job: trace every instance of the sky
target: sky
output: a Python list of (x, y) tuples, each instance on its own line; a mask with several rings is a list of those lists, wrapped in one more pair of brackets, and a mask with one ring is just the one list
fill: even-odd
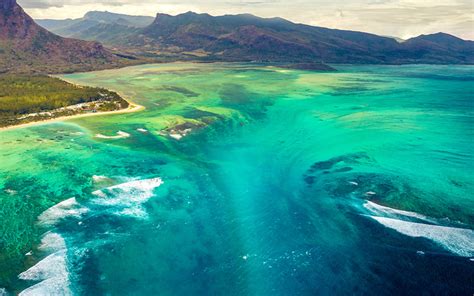
[(474, 40), (474, 0), (289, 0), (226, 0), (222, 1), (204, 0), (143, 0), (139, 1), (135, 0), (16, 0), (34, 18), (50, 18), (54, 19), (79, 18), (89, 11), (96, 10), (138, 15), (147, 15), (154, 16), (159, 12), (173, 15), (189, 11), (214, 15), (245, 13), (250, 13), (263, 17), (282, 17), (295, 22), (324, 27), (362, 31), (405, 39), (423, 34), (442, 32), (449, 33), (465, 39)]

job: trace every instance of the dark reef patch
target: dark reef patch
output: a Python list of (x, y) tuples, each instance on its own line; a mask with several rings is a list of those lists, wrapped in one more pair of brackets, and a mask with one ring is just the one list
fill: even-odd
[(332, 158), (328, 160), (316, 162), (311, 166), (308, 170), (305, 175), (309, 175), (323, 171), (323, 172), (329, 170), (333, 169), (337, 166), (342, 165), (344, 166), (336, 169), (335, 172), (347, 172), (353, 169), (346, 164), (357, 164), (364, 160), (369, 160), (369, 157), (364, 153), (353, 153), (355, 154), (350, 154), (342, 156)]
[(357, 83), (351, 84), (353, 83), (337, 87), (331, 87), (333, 91), (329, 93), (333, 96), (346, 96), (351, 94), (354, 95), (365, 93), (374, 90), (374, 89)]
[(182, 113), (183, 117), (193, 119), (200, 120), (204, 118), (219, 118), (224, 119), (224, 117), (222, 115), (213, 113), (211, 112), (205, 111), (195, 108), (187, 108), (183, 114)]
[(252, 93), (247, 90), (244, 86), (236, 84), (224, 84), (219, 92), (219, 94), (223, 104), (233, 106), (237, 104), (247, 104), (251, 102), (253, 97), (256, 97), (257, 95)]
[(164, 86), (159, 90), (169, 91), (179, 93), (187, 97), (195, 97), (199, 96), (199, 93), (197, 93), (188, 89), (183, 87), (171, 86)]
[(267, 110), (266, 108), (272, 104), (273, 100), (262, 94), (251, 92), (245, 88), (245, 86), (237, 84), (227, 83), (222, 86), (219, 92), (219, 95), (222, 102), (221, 104), (225, 107), (239, 110), (244, 113), (248, 114), (250, 118), (260, 119), (263, 118)]

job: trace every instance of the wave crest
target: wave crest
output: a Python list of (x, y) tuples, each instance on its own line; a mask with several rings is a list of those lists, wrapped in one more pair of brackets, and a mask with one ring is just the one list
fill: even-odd
[(43, 237), (40, 249), (54, 252), (18, 276), (19, 279), (30, 281), (40, 281), (40, 282), (22, 291), (19, 295), (23, 296), (36, 295), (72, 295), (70, 286), (69, 273), (67, 265), (67, 249), (63, 238), (58, 233), (48, 233)]
[(472, 229), (438, 225), (437, 220), (418, 213), (400, 210), (382, 206), (370, 201), (366, 201), (363, 207), (370, 212), (369, 217), (388, 228), (392, 229), (404, 235), (412, 237), (422, 237), (431, 240), (449, 251), (459, 256), (466, 257), (470, 257), (474, 256), (474, 232)]
[(145, 217), (146, 213), (142, 206), (142, 204), (149, 200), (154, 195), (153, 191), (164, 183), (161, 178), (153, 178), (151, 179), (135, 180), (106, 188), (101, 190), (94, 191), (92, 194), (98, 197), (90, 202), (95, 203), (93, 204), (104, 206), (117, 208), (116, 209), (115, 213), (119, 215), (138, 217)]
[(56, 224), (60, 220), (66, 217), (75, 217), (80, 218), (84, 214), (88, 212), (89, 210), (78, 203), (75, 198), (70, 198), (59, 203), (51, 207), (42, 213), (38, 218), (40, 224), (43, 225), (50, 226)]

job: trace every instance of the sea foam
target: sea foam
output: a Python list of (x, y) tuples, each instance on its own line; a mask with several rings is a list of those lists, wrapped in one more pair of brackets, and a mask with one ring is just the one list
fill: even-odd
[(135, 180), (109, 187), (101, 190), (94, 191), (92, 194), (98, 197), (90, 202), (95, 203), (93, 204), (114, 208), (116, 214), (121, 215), (137, 217), (145, 217), (146, 213), (142, 206), (142, 204), (149, 200), (153, 195), (153, 190), (163, 184), (162, 178), (151, 178), (153, 179)]
[(44, 235), (38, 248), (41, 251), (49, 253), (54, 253), (54, 252), (66, 249), (66, 245), (65, 241), (63, 237), (57, 233), (53, 232), (49, 232)]
[(56, 224), (60, 220), (66, 217), (75, 217), (79, 218), (84, 214), (88, 212), (88, 209), (77, 202), (75, 198), (70, 198), (59, 203), (51, 207), (42, 213), (38, 218), (40, 224), (43, 225), (50, 226)]
[(422, 237), (433, 241), (440, 245), (449, 251), (459, 256), (469, 257), (474, 256), (474, 231), (471, 229), (439, 225), (437, 220), (418, 213), (390, 208), (391, 207), (382, 206), (367, 200), (364, 204), (364, 208), (368, 210), (371, 218), (388, 228), (395, 230), (400, 233), (412, 237)]
[[(50, 254), (30, 268), (19, 275), (19, 279), (30, 281), (38, 281), (40, 282), (22, 291), (19, 295), (72, 295), (71, 282), (69, 278), (69, 274), (66, 243), (63, 237), (57, 233), (53, 232), (48, 232), (43, 237), (40, 245), (38, 249), (43, 252)], [(107, 210), (112, 209), (115, 214), (122, 216), (131, 216), (139, 218), (146, 217), (146, 211), (141, 205), (153, 196), (153, 190), (163, 184), (162, 178), (151, 178), (153, 179), (135, 180), (113, 186), (100, 190), (94, 191), (93, 194), (96, 198), (90, 201), (89, 207), (96, 206), (103, 207)], [(40, 223), (46, 225), (53, 225), (62, 218), (66, 217), (75, 216), (79, 217), (90, 209), (78, 203), (75, 198), (70, 198), (50, 208), (41, 214), (39, 218)]]
[(130, 137), (130, 134), (122, 131), (118, 131), (116, 134), (116, 136), (108, 136), (101, 134), (96, 134), (95, 138), (108, 139), (119, 139), (126, 138)]
[(372, 213), (376, 214), (379, 216), (390, 217), (395, 218), (393, 217), (398, 217), (413, 218), (421, 220), (428, 222), (435, 222), (431, 219), (424, 215), (418, 213), (407, 211), (400, 210), (380, 205), (376, 203), (369, 201), (364, 202), (364, 207)]
[(474, 256), (474, 231), (470, 229), (450, 227), (444, 226), (420, 223), (399, 220), (391, 218), (371, 216), (371, 218), (383, 225), (405, 235), (413, 237), (423, 237), (432, 240), (453, 253), (465, 257), (470, 257)]
[(52, 252), (51, 254), (18, 276), (19, 279), (31, 281), (40, 281), (40, 282), (22, 291), (19, 295), (72, 295), (71, 289), (70, 288), (69, 273), (67, 265), (66, 245), (63, 238), (58, 233), (47, 233), (43, 238), (39, 249)]

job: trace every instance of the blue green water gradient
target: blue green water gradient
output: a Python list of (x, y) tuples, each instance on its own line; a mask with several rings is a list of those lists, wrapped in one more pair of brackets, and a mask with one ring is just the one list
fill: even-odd
[(471, 295), (474, 291), (474, 66), (339, 66), (337, 73), (322, 73), (280, 69), (263, 65), (241, 64), (177, 64), (141, 66), (90, 73), (65, 75), (63, 79), (82, 85), (99, 86), (114, 90), (147, 108), (141, 112), (109, 116), (97, 116), (15, 130), (0, 132), (1, 288), (24, 295), (381, 295), (407, 294)]

